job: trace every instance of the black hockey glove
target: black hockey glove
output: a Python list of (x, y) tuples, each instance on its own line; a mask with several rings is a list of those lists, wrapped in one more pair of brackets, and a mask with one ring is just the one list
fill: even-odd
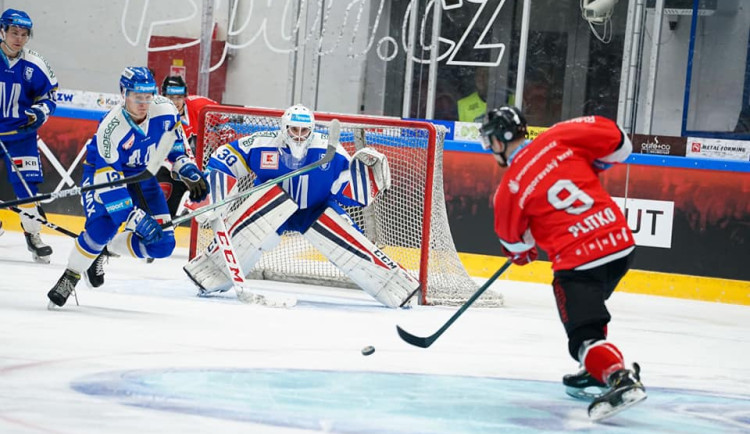
[(175, 163), (173, 168), (176, 172), (179, 178), (187, 187), (189, 191), (189, 199), (194, 202), (199, 202), (205, 199), (211, 191), (205, 175), (199, 170), (195, 164), (186, 157), (180, 157)]

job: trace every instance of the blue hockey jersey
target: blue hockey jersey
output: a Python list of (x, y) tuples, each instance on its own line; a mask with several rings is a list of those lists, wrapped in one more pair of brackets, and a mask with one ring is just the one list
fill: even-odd
[[(170, 100), (161, 96), (156, 96), (150, 107), (146, 120), (137, 126), (121, 105), (111, 109), (101, 121), (94, 136), (87, 145), (86, 166), (95, 171), (94, 183), (104, 183), (136, 174), (145, 170), (150, 158), (164, 133), (174, 128), (179, 121), (179, 114)], [(118, 220), (132, 209), (133, 203), (126, 186), (119, 186), (108, 189), (102, 189), (97, 192), (100, 200), (110, 214), (118, 214)], [(176, 139), (168, 156), (168, 161), (173, 162), (181, 155), (185, 155), (185, 151), (181, 128), (176, 128)]]
[[(261, 131), (219, 147), (211, 156), (207, 166), (209, 170), (217, 170), (236, 178), (241, 178), (251, 173), (255, 174), (254, 186), (286, 174), (298, 168), (319, 161), (326, 152), (328, 141), (327, 135), (315, 133), (304, 160), (295, 164), (288, 163), (290, 155), (281, 142), (278, 131)], [(285, 180), (281, 185), (301, 210), (319, 208), (333, 199), (345, 206), (362, 206), (363, 204), (354, 200), (346, 194), (346, 187), (352, 182), (349, 169), (350, 158), (343, 146), (339, 145), (332, 161), (301, 175)]]
[[(13, 59), (8, 59), (0, 50), (0, 56), (3, 60), (0, 76), (0, 102), (2, 110), (2, 116), (0, 116), (0, 133), (12, 132), (25, 125), (29, 121), (25, 111), (33, 105), (46, 105), (45, 110), (50, 116), (56, 108), (55, 93), (58, 87), (58, 82), (53, 70), (49, 64), (40, 54), (28, 49), (24, 48), (19, 56)], [(6, 134), (2, 137), (7, 140), (17, 140), (36, 134), (35, 130), (23, 133)]]

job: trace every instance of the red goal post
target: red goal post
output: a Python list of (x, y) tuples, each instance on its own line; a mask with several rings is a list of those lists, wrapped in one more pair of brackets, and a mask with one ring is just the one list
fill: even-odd
[[(442, 157), (445, 130), (427, 122), (404, 120), (395, 118), (315, 112), (316, 132), (327, 133), (331, 119), (339, 119), (341, 126), (340, 142), (351, 155), (363, 146), (372, 147), (387, 156), (392, 176), (392, 186), (366, 208), (348, 207), (347, 211), (366, 236), (422, 283), (421, 304), (460, 305), (479, 287), (468, 275), (460, 261), (450, 234), (443, 189)], [(250, 273), (250, 279), (267, 279), (334, 286), (355, 287), (353, 283), (313, 248), (299, 233), (285, 233), (279, 246), (265, 253)], [(208, 105), (200, 111), (196, 149), (196, 162), (202, 170), (213, 151), (221, 145), (256, 132), (278, 129), (283, 110), (263, 108), (216, 105)], [(208, 245), (214, 235), (208, 226), (203, 227), (192, 221), (190, 238), (190, 258)], [(490, 306), (503, 305), (500, 293), (492, 293), (480, 300), (479, 305)], [(252, 185), (253, 176), (237, 179), (234, 189), (240, 191)], [(231, 210), (239, 206), (240, 201), (231, 205)]]

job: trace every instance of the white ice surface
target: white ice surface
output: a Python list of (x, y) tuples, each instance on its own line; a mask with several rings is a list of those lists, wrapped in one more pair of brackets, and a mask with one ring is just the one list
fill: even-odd
[[(68, 237), (44, 236), (55, 251), (51, 265), (33, 264), (20, 233), (7, 231), (0, 239), (0, 433), (162, 433), (295, 432), (300, 430), (283, 426), (133, 406), (76, 391), (70, 385), (87, 376), (107, 372), (148, 370), (285, 368), (351, 372), (419, 373), (559, 382), (562, 375), (578, 369), (568, 355), (565, 337), (549, 286), (505, 281), (495, 285), (505, 296), (506, 308), (468, 310), (429, 350), (412, 347), (400, 340), (395, 331), (396, 324), (415, 334), (426, 336), (438, 329), (456, 309), (445, 307), (419, 307), (409, 310), (383, 309), (359, 291), (263, 282), (260, 287), (295, 295), (301, 302), (293, 309), (274, 309), (242, 304), (230, 293), (214, 298), (199, 298), (181, 269), (187, 253), (179, 248), (173, 257), (152, 263), (117, 257), (106, 264), (106, 284), (98, 290), (89, 289), (82, 280), (78, 287), (79, 307), (72, 296), (60, 311), (47, 311), (47, 292), (63, 271), (72, 242)], [(750, 431), (750, 307), (619, 293), (615, 293), (608, 305), (613, 316), (608, 337), (620, 347), (628, 362), (638, 361), (643, 368), (643, 380), (648, 388), (676, 388), (738, 398), (749, 404), (746, 413), (725, 426)], [(585, 417), (586, 403), (573, 401), (579, 407), (564, 425), (566, 430), (597, 430)], [(568, 402), (560, 385), (558, 395), (538, 396), (539, 402)], [(638, 407), (647, 418), (660, 410), (646, 402)], [(375, 354), (365, 358), (359, 351), (369, 344), (376, 348)], [(418, 426), (404, 427), (406, 431), (421, 432)], [(326, 430), (326, 421), (320, 421), (320, 430)]]

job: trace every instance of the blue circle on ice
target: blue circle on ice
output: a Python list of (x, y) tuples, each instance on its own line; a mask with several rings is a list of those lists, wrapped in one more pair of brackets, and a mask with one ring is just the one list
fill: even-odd
[(471, 432), (482, 433), (570, 431), (622, 432), (678, 432), (690, 433), (750, 431), (750, 397), (706, 394), (683, 390), (648, 388), (649, 398), (643, 403), (607, 420), (605, 424), (593, 424), (586, 416), (586, 403), (565, 396), (561, 383), (529, 380), (417, 374), (279, 369), (183, 369), (179, 370), (143, 370), (110, 372), (88, 376), (71, 384), (74, 389), (85, 394), (112, 398), (127, 405), (278, 426), (338, 432), (441, 433)]

